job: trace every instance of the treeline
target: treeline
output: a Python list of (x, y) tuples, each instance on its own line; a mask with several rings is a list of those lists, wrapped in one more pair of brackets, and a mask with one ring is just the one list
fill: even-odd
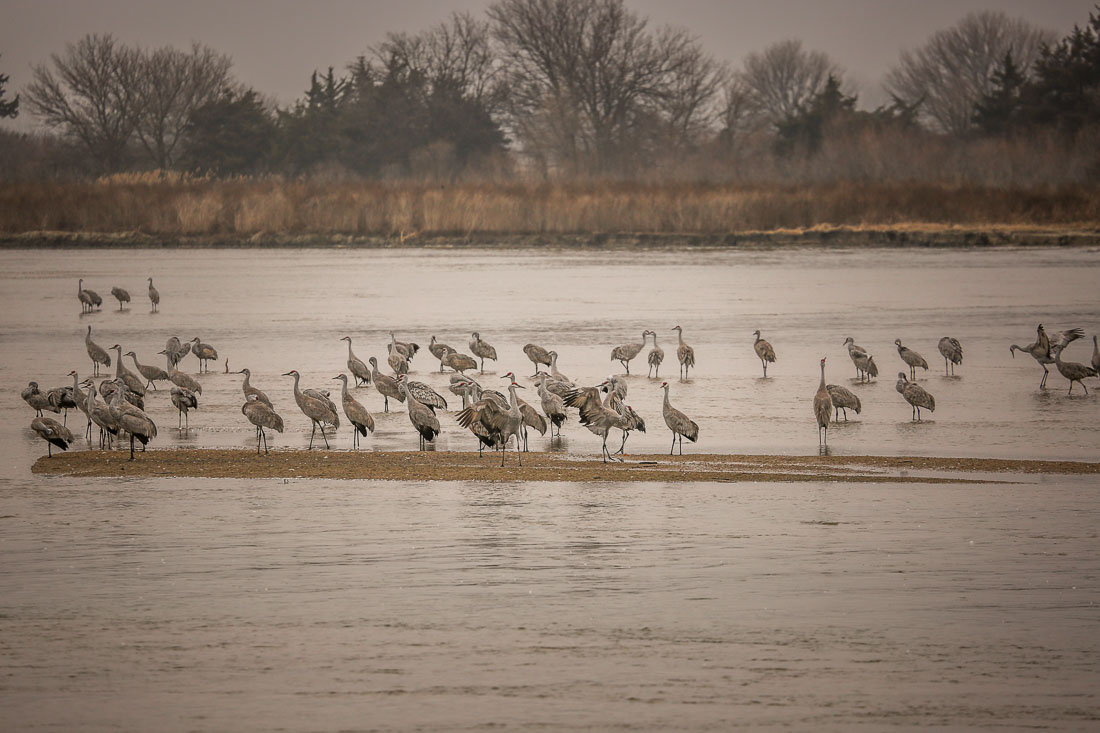
[(627, 180), (651, 183), (752, 183), (909, 182), (986, 187), (1094, 184), (1100, 176), (1100, 12), (1062, 38), (995, 11), (972, 14), (902, 55), (885, 80), (891, 103), (874, 110), (862, 109), (839, 68), (826, 55), (789, 40), (748, 55), (738, 70), (710, 56), (683, 29), (653, 28), (620, 0), (496, 0), (481, 19), (463, 13), (418, 34), (394, 33), (343, 68), (314, 71), (302, 99), (284, 108), (235, 80), (229, 58), (199, 44), (187, 50), (131, 48), (108, 35), (87, 35), (33, 70), (32, 79), (10, 100), (5, 94), (8, 78), (0, 74), (0, 118), (26, 112), (47, 124), (51, 134), (31, 135), (0, 131), (0, 177), (8, 181), (87, 179), (124, 172), (169, 171), (204, 177), (270, 176), (312, 180), (468, 182)]

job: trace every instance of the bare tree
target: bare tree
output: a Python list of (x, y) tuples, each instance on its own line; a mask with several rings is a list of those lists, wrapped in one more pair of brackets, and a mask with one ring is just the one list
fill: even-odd
[(1004, 12), (982, 11), (968, 15), (954, 27), (936, 33), (922, 46), (915, 51), (902, 53), (899, 64), (887, 74), (886, 89), (897, 98), (909, 104), (919, 103), (922, 115), (936, 130), (961, 135), (970, 130), (976, 105), (992, 88), (991, 76), (996, 66), (1009, 52), (1022, 69), (1027, 69), (1038, 56), (1043, 45), (1054, 42), (1054, 34), (1019, 19), (1011, 19)]
[(133, 124), (138, 53), (117, 43), (111, 35), (87, 35), (74, 44), (68, 44), (64, 55), (51, 54), (54, 71), (43, 65), (34, 66), (31, 82), (24, 92), (29, 108), (49, 126), (57, 128), (80, 144), (103, 170), (114, 171), (119, 169), (124, 159), (126, 147), (133, 133)]
[(702, 53), (696, 40), (681, 30), (665, 29), (653, 34), (645, 19), (626, 9), (622, 0), (499, 0), (487, 10), (510, 82), (510, 115), (516, 136), (522, 140), (527, 150), (537, 150), (540, 157), (580, 168), (593, 159), (597, 170), (605, 170), (636, 145), (635, 131), (651, 127), (647, 122), (655, 113), (674, 128), (687, 132), (697, 125), (717, 91), (717, 65)]
[(478, 20), (467, 13), (455, 13), (447, 21), (416, 35), (404, 33), (390, 33), (382, 43), (371, 49), (372, 56), (385, 66), (396, 61), (413, 72), (421, 74), (434, 88), (447, 87), (481, 104), (492, 113), (500, 112), (506, 91), (502, 71), (493, 53), (488, 22)]
[(193, 44), (189, 53), (170, 47), (140, 55), (137, 92), (133, 112), (134, 129), (144, 149), (154, 164), (160, 168), (170, 168), (176, 161), (180, 142), (192, 112), (215, 99), (230, 86), (231, 59), (199, 44)]
[(739, 117), (747, 117), (757, 124), (778, 125), (806, 108), (811, 100), (823, 89), (830, 75), (841, 76), (838, 67), (822, 52), (804, 50), (800, 41), (789, 40), (773, 44), (761, 52), (753, 52), (746, 57), (743, 68), (735, 77), (735, 86), (727, 90), (727, 117), (731, 111), (730, 103), (736, 103)]

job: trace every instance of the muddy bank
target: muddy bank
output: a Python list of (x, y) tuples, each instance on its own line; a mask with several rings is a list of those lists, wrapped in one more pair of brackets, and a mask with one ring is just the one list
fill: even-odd
[(84, 477), (312, 478), (325, 479), (420, 480), (473, 481), (481, 480), (598, 482), (649, 481), (737, 482), (742, 481), (807, 481), (961, 483), (974, 481), (976, 473), (1011, 474), (1100, 474), (1100, 463), (958, 458), (846, 456), (836, 457), (717, 455), (631, 455), (621, 464), (558, 454), (534, 453), (523, 455), (523, 467), (517, 466), (515, 453), (508, 454), (505, 468), (499, 466), (499, 455), (458, 452), (368, 452), (279, 450), (266, 456), (243, 450), (182, 449), (148, 451), (130, 462), (126, 451), (82, 451), (39, 458), (33, 466), (34, 473)]
[(140, 232), (93, 232), (37, 231), (0, 235), (1, 248), (52, 248), (63, 247), (100, 248), (378, 248), (522, 248), (609, 249), (688, 248), (881, 247), (981, 248), (988, 247), (1100, 247), (1100, 229), (1095, 227), (1067, 228), (984, 227), (980, 228), (911, 224), (888, 227), (819, 227), (797, 230), (750, 231), (721, 234), (660, 233), (453, 233), (443, 232), (413, 236), (391, 235), (297, 234), (269, 233), (183, 236), (177, 235), (153, 235)]

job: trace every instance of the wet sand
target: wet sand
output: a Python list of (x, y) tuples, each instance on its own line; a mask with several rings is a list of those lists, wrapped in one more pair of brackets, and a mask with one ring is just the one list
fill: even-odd
[(504, 468), (499, 465), (499, 454), (486, 452), (483, 457), (471, 452), (364, 452), (279, 450), (263, 456), (247, 450), (178, 449), (141, 452), (131, 463), (128, 451), (84, 451), (39, 458), (33, 466), (34, 473), (82, 477), (296, 478), (439, 481), (494, 481), (647, 482), (690, 481), (694, 482), (801, 481), (964, 483), (972, 481), (988, 482), (988, 478), (977, 479), (966, 474), (1050, 474), (1079, 475), (1100, 474), (1100, 463), (1057, 461), (963, 458), (852, 456), (716, 455), (630, 455), (620, 464), (559, 454), (527, 453), (518, 467), (515, 452), (508, 453)]

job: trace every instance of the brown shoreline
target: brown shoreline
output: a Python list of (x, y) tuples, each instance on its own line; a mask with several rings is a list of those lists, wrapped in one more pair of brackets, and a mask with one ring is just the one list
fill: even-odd
[(1004, 459), (859, 456), (693, 455), (630, 455), (623, 464), (605, 464), (596, 459), (549, 453), (531, 453), (523, 455), (524, 467), (517, 467), (515, 453), (509, 453), (505, 468), (499, 467), (499, 454), (458, 452), (369, 452), (278, 450), (265, 457), (248, 450), (200, 449), (149, 450), (130, 462), (128, 451), (80, 451), (39, 458), (32, 467), (34, 474), (90, 477), (294, 478), (447, 481), (693, 482), (806, 481), (914, 483), (989, 483), (973, 474), (1100, 474), (1100, 463)]
[(861, 247), (882, 248), (928, 247), (932, 248), (1085, 247), (1100, 246), (1100, 225), (1058, 226), (983, 225), (967, 226), (927, 223), (914, 223), (888, 226), (819, 226), (811, 228), (721, 233), (661, 232), (587, 232), (565, 233), (432, 232), (413, 237), (322, 233), (274, 233), (193, 235), (155, 234), (134, 231), (112, 232), (36, 231), (0, 234), (0, 249), (77, 247), (82, 248), (348, 248), (376, 249), (391, 248), (542, 248), (587, 249), (707, 248)]

